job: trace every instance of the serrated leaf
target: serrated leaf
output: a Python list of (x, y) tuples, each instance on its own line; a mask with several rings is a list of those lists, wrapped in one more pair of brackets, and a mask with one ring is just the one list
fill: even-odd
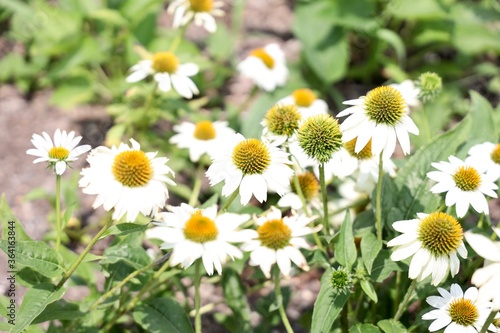
[[(15, 260), (18, 265), (30, 267), (47, 277), (52, 278), (60, 276), (64, 271), (63, 263), (58, 253), (44, 242), (40, 241), (18, 241), (15, 246)], [(7, 241), (3, 240), (0, 240), (0, 247), (4, 252), (8, 253), (8, 249), (9, 245)]]
[(378, 333), (382, 332), (375, 326), (370, 324), (356, 324), (356, 325), (352, 327), (349, 329), (349, 333)]
[(238, 328), (238, 331), (242, 333), (251, 333), (252, 329), (250, 322), (251, 312), (245, 292), (245, 288), (241, 281), (241, 278), (237, 272), (230, 268), (226, 268), (223, 273), (221, 284), (223, 288), (225, 301), (233, 313), (233, 319)]
[(375, 259), (379, 253), (382, 248), (382, 241), (377, 239), (375, 235), (370, 232), (362, 237), (360, 246), (361, 250), (361, 254), (363, 262), (368, 274), (371, 274), (373, 263)]
[(403, 271), (407, 270), (407, 265), (401, 262), (395, 262), (390, 259), (390, 251), (382, 249), (377, 257), (374, 262), (371, 274), (372, 279), (377, 282), (381, 282), (385, 280), (392, 273), (396, 271)]
[(405, 333), (409, 331), (400, 323), (400, 322), (393, 319), (385, 319), (387, 320), (382, 320), (377, 323), (377, 325), (381, 328), (384, 333)]
[(362, 289), (365, 293), (373, 302), (377, 303), (378, 301), (378, 297), (374, 287), (370, 280), (363, 279), (360, 281), (360, 285)]
[(311, 333), (319, 333), (330, 332), (333, 323), (339, 314), (346, 302), (349, 296), (349, 293), (339, 293), (334, 291), (330, 281), (330, 277), (332, 272), (329, 267), (323, 274), (321, 281), (321, 287), (313, 309), (312, 320)]
[(140, 232), (145, 231), (148, 227), (148, 225), (144, 225), (133, 223), (119, 223), (121, 224), (111, 226), (99, 239), (102, 239), (111, 235), (123, 236), (124, 235), (130, 234), (136, 232)]
[(161, 333), (165, 332), (178, 333), (187, 333), (194, 332), (189, 319), (183, 308), (174, 300), (170, 298), (158, 298), (147, 301), (141, 304), (136, 307), (133, 313), (134, 320), (143, 328), (148, 332), (153, 333)]
[(52, 284), (48, 283), (44, 283), (39, 285), (34, 286), (27, 291), (20, 306), (18, 315), (16, 319), (16, 326), (11, 329), (10, 333), (19, 333), (25, 330), (33, 321), (48, 305), (60, 299), (64, 295), (65, 289), (62, 287), (58, 289)]
[(349, 211), (347, 209), (345, 217), (340, 230), (337, 244), (335, 248), (335, 258), (342, 266), (346, 267), (348, 271), (351, 271), (353, 265), (357, 258), (357, 254), (356, 247), (354, 240), (352, 224)]

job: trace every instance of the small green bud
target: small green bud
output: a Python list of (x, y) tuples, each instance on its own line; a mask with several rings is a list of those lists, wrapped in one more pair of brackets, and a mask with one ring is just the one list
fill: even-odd
[(425, 102), (431, 101), (433, 99), (438, 95), (442, 88), (442, 81), (441, 77), (437, 74), (433, 72), (426, 72), (421, 74), (418, 79), (416, 83), (420, 90), (420, 98)]
[(351, 273), (348, 272), (346, 268), (342, 267), (340, 267), (337, 269), (333, 268), (333, 271), (330, 278), (330, 281), (334, 290), (341, 293), (350, 293), (353, 286), (353, 281)]
[(338, 123), (336, 119), (329, 115), (324, 114), (308, 117), (300, 127), (297, 134), (299, 144), (307, 155), (317, 160), (321, 163), (325, 163), (331, 160), (333, 153), (339, 150), (342, 146), (342, 134)]

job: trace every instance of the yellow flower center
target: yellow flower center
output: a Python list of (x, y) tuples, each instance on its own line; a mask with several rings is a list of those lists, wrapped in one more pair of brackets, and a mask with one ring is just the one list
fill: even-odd
[(275, 250), (281, 249), (287, 246), (291, 238), (291, 230), (285, 223), (284, 225), (283, 219), (274, 219), (266, 222), (262, 225), (257, 228), (257, 232), (262, 245)]
[(241, 142), (234, 148), (232, 156), (233, 163), (245, 174), (262, 174), (271, 163), (271, 156), (269, 151), (265, 144), (261, 141), (256, 139), (246, 139)]
[(500, 144), (497, 144), (491, 154), (491, 158), (496, 164), (500, 164)]
[(263, 48), (259, 48), (252, 51), (251, 51), (250, 55), (259, 58), (265, 64), (267, 68), (271, 69), (274, 68), (274, 60)]
[(61, 160), (64, 160), (68, 158), (69, 156), (70, 151), (63, 147), (54, 147), (50, 149), (48, 153), (49, 158)]
[(265, 118), (267, 122), (267, 126), (270, 132), (279, 135), (292, 136), (299, 127), (299, 120), (301, 119), (301, 115), (298, 111), (295, 105), (289, 104), (291, 105), (274, 105), (266, 114)]
[(215, 138), (216, 136), (216, 130), (211, 121), (201, 121), (196, 124), (194, 132), (194, 137), (199, 140), (211, 140)]
[(344, 143), (344, 148), (348, 151), (350, 155), (360, 160), (373, 158), (373, 154), (371, 149), (372, 141), (371, 139), (370, 139), (363, 149), (358, 153), (355, 153), (355, 146), (358, 138), (354, 138), (354, 139), (348, 142)]
[(462, 298), (460, 298), (452, 301), (449, 306), (448, 311), (452, 321), (462, 326), (472, 326), (476, 321), (479, 317), (479, 313), (477, 308), (471, 300)]
[(406, 103), (400, 92), (395, 88), (388, 86), (383, 86), (371, 90), (367, 95), (365, 99), (365, 106), (367, 114), (370, 118), (378, 124), (386, 124), (392, 126), (394, 126), (398, 120), (402, 117), (405, 112), (406, 107)]
[(311, 106), (313, 102), (317, 99), (316, 95), (309, 89), (296, 89), (292, 94), (296, 104), (301, 107), (307, 107)]
[(133, 187), (137, 187), (145, 185), (152, 179), (154, 171), (150, 160), (143, 151), (137, 150), (132, 150), (130, 151), (125, 151), (118, 154), (115, 158), (112, 168), (112, 172), (116, 180), (123, 184), (124, 186)]
[(481, 177), (479, 173), (475, 168), (468, 166), (460, 166), (453, 176), (453, 179), (457, 187), (463, 191), (474, 191), (480, 186), (481, 182)]
[(213, 0), (189, 0), (191, 10), (195, 12), (211, 12), (211, 11), (213, 7)]
[[(301, 190), (306, 200), (310, 200), (317, 196), (319, 191), (319, 183), (314, 174), (308, 171), (297, 175), (299, 182)], [(297, 194), (297, 189), (294, 182), (292, 180), (291, 185), (292, 191)]]
[(185, 223), (184, 234), (186, 238), (194, 242), (201, 243), (211, 241), (216, 239), (218, 234), (218, 230), (216, 225), (214, 221), (207, 217), (202, 215), (202, 210), (197, 210), (192, 213), (190, 219)]
[(152, 60), (153, 64), (151, 65), (155, 72), (173, 74), (171, 73), (175, 73), (179, 65), (179, 61), (177, 57), (171, 52), (158, 52), (153, 55)]
[(452, 251), (457, 250), (461, 243), (463, 238), (463, 231), (461, 226), (455, 218), (448, 214), (441, 212), (435, 212), (430, 214), (425, 218), (421, 220), (420, 224), (417, 231), (418, 239), (422, 242), (422, 246), (431, 252), (434, 256), (447, 255)]

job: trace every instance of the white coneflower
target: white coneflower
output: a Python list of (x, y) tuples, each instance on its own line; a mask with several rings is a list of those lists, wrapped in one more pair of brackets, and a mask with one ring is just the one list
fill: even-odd
[(483, 142), (485, 143), (478, 144), (471, 147), (468, 152), (468, 156), (465, 161), (467, 163), (482, 171), (489, 177), (491, 181), (497, 181), (500, 177), (500, 144), (496, 144), (489, 142)]
[(173, 0), (166, 11), (170, 14), (173, 14), (173, 27), (176, 28), (186, 25), (192, 20), (194, 20), (195, 25), (201, 26), (211, 33), (215, 32), (217, 28), (216, 22), (214, 17), (219, 17), (224, 15), (224, 11), (220, 8), (224, 5), (222, 1), (204, 0)]
[(328, 106), (326, 102), (322, 99), (318, 99), (315, 93), (309, 89), (304, 88), (294, 90), (292, 94), (278, 101), (276, 104), (281, 104), (286, 105), (291, 104), (295, 105), (302, 116), (303, 119), (306, 119), (312, 116), (319, 114), (328, 114)]
[(419, 98), (420, 92), (420, 88), (416, 87), (412, 80), (404, 80), (403, 82), (399, 83), (390, 84), (390, 86), (396, 89), (400, 92), (406, 103), (408, 107), (413, 108), (417, 107), (421, 105)]

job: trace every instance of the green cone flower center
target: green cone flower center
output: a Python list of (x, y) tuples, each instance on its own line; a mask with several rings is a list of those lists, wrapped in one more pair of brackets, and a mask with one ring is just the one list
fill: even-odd
[(265, 64), (268, 69), (273, 69), (274, 67), (274, 60), (263, 48), (259, 48), (252, 51), (251, 51), (250, 55), (258, 58)]
[(497, 144), (491, 154), (491, 158), (496, 164), (500, 164), (500, 144)]
[(54, 159), (60, 160), (64, 160), (68, 158), (70, 153), (70, 151), (63, 147), (54, 147), (50, 149), (48, 153), (49, 158)]
[(199, 140), (211, 140), (215, 138), (216, 136), (216, 130), (211, 121), (201, 121), (196, 124), (194, 132), (194, 137)]
[(301, 115), (298, 111), (296, 105), (274, 105), (266, 114), (265, 118), (267, 122), (267, 126), (270, 132), (279, 135), (292, 136), (299, 127), (299, 120), (301, 119)]
[(344, 268), (342, 267), (338, 269), (333, 271), (330, 277), (330, 281), (333, 288), (343, 293), (348, 293), (352, 287), (352, 278), (348, 271)]
[(143, 151), (137, 150), (132, 150), (130, 151), (125, 151), (118, 154), (115, 158), (112, 168), (112, 172), (116, 180), (123, 184), (124, 186), (135, 187), (143, 186), (149, 182), (153, 176), (153, 169), (150, 160)]
[(460, 298), (452, 301), (449, 306), (448, 311), (452, 321), (462, 326), (472, 326), (476, 321), (479, 317), (479, 313), (477, 308), (471, 300), (462, 298)]
[(481, 182), (481, 177), (479, 173), (475, 168), (468, 166), (460, 166), (453, 176), (453, 179), (457, 187), (463, 191), (474, 191), (480, 186)]
[(296, 89), (292, 94), (293, 98), (295, 99), (295, 103), (300, 107), (308, 107), (312, 105), (312, 104), (316, 99), (317, 98), (315, 94), (309, 89)]
[[(299, 182), (301, 190), (306, 200), (310, 200), (317, 196), (319, 191), (319, 183), (314, 174), (310, 172), (306, 171), (306, 172), (297, 175)], [(297, 194), (297, 190), (294, 182), (292, 180), (291, 185), (292, 191)]]
[(155, 72), (162, 73), (166, 73), (170, 74), (175, 73), (179, 65), (179, 61), (177, 57), (171, 52), (158, 52), (153, 55), (152, 60), (153, 64), (151, 65)]
[(189, 0), (191, 10), (195, 12), (209, 12), (212, 10), (213, 6), (213, 0)]
[(255, 139), (246, 139), (239, 143), (233, 150), (232, 158), (234, 165), (244, 173), (242, 174), (262, 174), (271, 163), (271, 155), (266, 145), (262, 141)]
[(388, 86), (383, 86), (371, 90), (367, 95), (365, 99), (365, 106), (367, 114), (370, 118), (378, 124), (384, 124), (394, 126), (401, 118), (405, 112), (406, 108), (406, 103), (400, 92), (395, 88)]
[(422, 242), (422, 246), (431, 252), (434, 256), (447, 255), (452, 251), (457, 250), (461, 243), (463, 238), (463, 231), (461, 226), (455, 218), (448, 214), (441, 212), (435, 212), (430, 214), (421, 221), (417, 231), (418, 239)]
[(287, 246), (291, 238), (291, 230), (283, 221), (283, 219), (274, 219), (266, 222), (257, 228), (257, 232), (262, 245), (275, 250), (281, 249)]
[(184, 234), (186, 238), (194, 242), (201, 243), (211, 241), (216, 239), (218, 234), (218, 230), (216, 225), (214, 221), (207, 217), (202, 215), (201, 210), (196, 210), (191, 216), (189, 220), (185, 223)]
[(344, 148), (348, 151), (350, 155), (360, 160), (369, 159), (373, 157), (373, 154), (371, 148), (372, 142), (371, 138), (362, 150), (358, 153), (355, 152), (355, 148), (357, 140), (357, 138), (354, 138), (354, 139), (348, 142), (344, 143)]
[(326, 163), (332, 158), (332, 154), (340, 149), (342, 145), (342, 134), (338, 122), (331, 115), (320, 114), (308, 118), (300, 127), (297, 133), (299, 144), (307, 155), (318, 160), (321, 163)]

